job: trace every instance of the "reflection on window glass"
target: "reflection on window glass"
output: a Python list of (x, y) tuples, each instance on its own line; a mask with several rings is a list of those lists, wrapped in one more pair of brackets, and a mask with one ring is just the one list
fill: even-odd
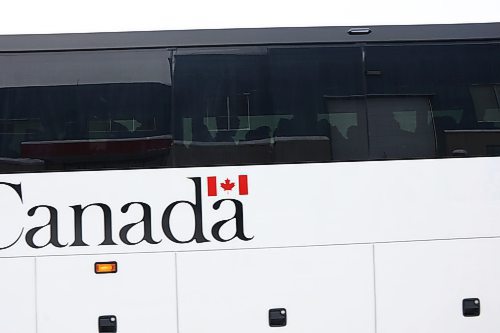
[(490, 124), (494, 127), (500, 127), (500, 84), (491, 84), (489, 85), (475, 85), (470, 87), (470, 92), (473, 100), (477, 121), (483, 123)]
[(330, 136), (332, 139), (332, 156), (334, 160), (362, 160), (368, 158), (368, 131), (366, 119), (366, 96), (359, 96), (337, 97), (328, 97), (326, 101), (329, 123)]
[[(176, 165), (224, 165), (342, 160), (360, 158), (367, 155), (366, 130), (360, 136), (362, 152), (356, 151), (349, 155), (341, 143), (347, 140), (336, 127), (334, 120), (341, 121), (327, 106), (327, 96), (356, 96), (362, 94), (361, 49), (354, 47), (310, 48), (247, 48), (178, 51), (175, 56), (174, 87), (174, 108), (176, 116), (174, 151)], [(364, 104), (358, 106), (362, 109), (353, 112), (365, 112)], [(337, 152), (337, 147), (347, 153)]]
[(334, 127), (336, 127), (344, 139), (348, 139), (348, 132), (351, 127), (358, 127), (358, 113), (341, 112), (337, 112), (339, 113), (334, 113), (318, 114), (318, 122), (325, 120)]
[(162, 165), (167, 159), (172, 139), (169, 128), (171, 84), (168, 58), (170, 53), (163, 51), (102, 51), (98, 52), (72, 52), (1, 55), (0, 62), (3, 74), (0, 80), (0, 168), (6, 171), (28, 171), (115, 168)]
[(373, 159), (400, 158), (417, 158), (434, 157), (436, 148), (435, 145), (434, 128), (431, 119), (431, 105), (428, 96), (375, 95), (377, 96), (368, 95), (367, 98), (369, 130), (370, 154)]
[[(370, 46), (366, 48), (367, 70), (381, 74), (367, 77), (368, 95), (389, 95), (428, 96), (434, 125), (436, 140), (436, 157), (467, 156), (497, 156), (495, 148), (500, 145), (500, 111), (499, 102), (500, 72), (500, 45), (496, 43), (474, 43), (460, 44), (449, 44), (421, 45), (415, 44), (391, 46)], [(416, 132), (422, 129), (417, 121)], [(434, 157), (425, 154), (421, 157)], [(426, 150), (420, 150), (423, 154)]]
[(311, 46), (307, 45), (195, 48), (168, 50), (138, 50), (47, 52), (0, 54), (0, 172), (15, 172), (57, 170), (258, 164), (481, 156), (500, 156), (500, 44), (492, 42), (436, 43), (407, 43)]
[[(411, 133), (415, 133), (417, 128), (417, 111), (415, 110), (406, 110), (402, 111), (394, 111), (392, 117), (396, 122), (397, 123), (397, 127), (403, 131)], [(429, 121), (427, 124), (430, 125)]]

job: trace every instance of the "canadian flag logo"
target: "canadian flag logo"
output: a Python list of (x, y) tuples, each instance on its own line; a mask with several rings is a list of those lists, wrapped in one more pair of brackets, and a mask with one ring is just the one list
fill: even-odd
[(239, 195), (248, 195), (248, 179), (247, 175), (239, 175), (237, 181), (235, 182), (230, 178), (218, 179), (214, 176), (210, 177), (207, 177), (207, 182), (208, 196), (218, 196), (218, 189), (221, 188), (222, 192), (229, 193), (236, 191), (235, 187), (237, 186), (237, 190)]

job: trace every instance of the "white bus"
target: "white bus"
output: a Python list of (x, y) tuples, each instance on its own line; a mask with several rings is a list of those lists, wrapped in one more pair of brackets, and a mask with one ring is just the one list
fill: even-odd
[(175, 332), (179, 333), (332, 332), (358, 333), (493, 332), (500, 330), (500, 217), (500, 23), (477, 24), (202, 30), (154, 32), (0, 36), (0, 333)]

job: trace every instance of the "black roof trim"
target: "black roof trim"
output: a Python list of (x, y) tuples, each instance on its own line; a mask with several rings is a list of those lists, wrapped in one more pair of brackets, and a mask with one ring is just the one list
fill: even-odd
[[(0, 36), (0, 52), (48, 51), (65, 50), (148, 48), (205, 46), (240, 45), (269, 45), (303, 43), (311, 44), (330, 43), (375, 42), (420, 41), (461, 40), (485, 40), (500, 39), (500, 23), (481, 23), (477, 24), (414, 25), (398, 26), (369, 26), (330, 27), (288, 28), (262, 28), (240, 29), (194, 30), (138, 32), (94, 33), (68, 34), (32, 35), (6, 35)], [(351, 28), (370, 28), (371, 34), (352, 35), (348, 33)]]

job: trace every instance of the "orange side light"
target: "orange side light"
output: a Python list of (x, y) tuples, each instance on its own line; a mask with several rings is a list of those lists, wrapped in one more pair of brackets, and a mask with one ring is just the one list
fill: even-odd
[(116, 273), (117, 271), (117, 262), (115, 261), (111, 262), (99, 262), (95, 263), (95, 273), (97, 274)]

